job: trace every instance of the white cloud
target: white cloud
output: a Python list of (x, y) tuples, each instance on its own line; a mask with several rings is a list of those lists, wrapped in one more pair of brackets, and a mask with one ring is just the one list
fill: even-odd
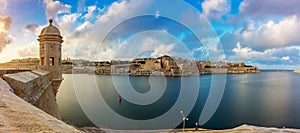
[(154, 51), (151, 53), (151, 57), (156, 57), (161, 56), (166, 54), (170, 54), (170, 53), (174, 48), (174, 44), (166, 44), (163, 42), (154, 38), (150, 37), (145, 37), (143, 41), (141, 42), (142, 46), (139, 50), (140, 51)]
[(264, 56), (262, 55), (266, 55), (269, 56), (268, 53), (269, 53), (268, 51), (264, 52), (260, 52), (254, 51), (250, 48), (249, 47), (245, 47), (243, 48), (240, 43), (239, 41), (236, 45), (236, 47), (231, 50), (237, 55), (233, 57), (231, 57), (231, 60), (249, 60), (256, 59), (262, 57)]
[(5, 46), (13, 42), (14, 38), (13, 36), (8, 33), (8, 31), (10, 28), (11, 22), (12, 24), (12, 19), (10, 17), (4, 16), (3, 17), (0, 13), (0, 53), (2, 52), (3, 48), (7, 47)]
[[(255, 45), (262, 46), (262, 47), (266, 45), (273, 47), (280, 47), (300, 43), (300, 39), (298, 35), (300, 34), (300, 21), (298, 17), (296, 16), (292, 16), (284, 19), (277, 23), (271, 20), (269, 21), (265, 24), (260, 25), (258, 29), (256, 31), (252, 30), (248, 30), (247, 32), (251, 32), (249, 33), (253, 35), (246, 36), (243, 36), (243, 39), (248, 42), (253, 42)], [(246, 32), (242, 34), (245, 35)]]
[(17, 49), (17, 53), (19, 56), (20, 57), (38, 57), (39, 55), (38, 56), (39, 52), (39, 45), (37, 41), (33, 41), (35, 42), (31, 42), (28, 44), (24, 46), (26, 47), (19, 48)]
[(47, 19), (54, 18), (56, 18), (58, 14), (66, 13), (70, 13), (71, 6), (66, 4), (62, 4), (62, 3), (58, 1), (48, 0), (43, 0), (44, 3), (46, 7), (45, 8), (46, 15)]
[[(150, 6), (149, 4), (152, 1), (143, 2), (145, 1), (135, 0), (126, 1), (128, 0), (123, 0), (119, 2), (115, 2), (110, 5), (107, 10), (106, 13), (100, 16), (98, 16), (98, 20), (96, 20), (102, 23), (105, 23), (109, 21), (122, 20), (125, 18), (129, 18), (127, 17), (131, 15), (131, 14), (135, 14), (139, 12), (141, 11), (139, 10), (145, 10), (146, 8), (146, 7)], [(149, 2), (148, 4), (147, 3), (148, 2)]]
[[(134, 54), (141, 52), (143, 51), (140, 48), (144, 42), (136, 43), (136, 45), (130, 45), (130, 48), (124, 48), (115, 40), (113, 40), (117, 42), (112, 42), (104, 43), (102, 42), (108, 33), (116, 26), (122, 22), (135, 16), (137, 16), (146, 12), (150, 12), (157, 16), (162, 15), (164, 10), (159, 10), (160, 12), (155, 12), (159, 9), (153, 8), (153, 5), (156, 4), (154, 0), (148, 0), (147, 2), (140, 0), (130, 0), (118, 1), (113, 3), (108, 7), (103, 9), (100, 14), (96, 14), (97, 7), (91, 7), (89, 12), (83, 12), (71, 13), (69, 12), (70, 8), (64, 4), (60, 2), (54, 2), (50, 0), (43, 0), (49, 3), (59, 3), (55, 5), (58, 7), (64, 6), (63, 14), (58, 15), (58, 8), (50, 8), (54, 11), (47, 11), (48, 10), (46, 7), (46, 14), (49, 12), (53, 14), (56, 20), (57, 24), (53, 24), (59, 28), (62, 34), (64, 42), (62, 46), (63, 52), (63, 58), (67, 57), (76, 58), (81, 58), (95, 60), (110, 60), (112, 59), (123, 58), (130, 55), (123, 54), (127, 51)], [(159, 43), (156, 48), (152, 51), (152, 55), (158, 55), (162, 53), (168, 54), (166, 53), (173, 52), (176, 47), (175, 43), (162, 40), (156, 39)], [(188, 53), (181, 49), (185, 48), (177, 48), (178, 53)], [(161, 34), (166, 34), (167, 30), (162, 28)], [(117, 32), (123, 32), (127, 34), (128, 30), (121, 29), (121, 30)], [(124, 50), (124, 53), (117, 52), (115, 51)], [(85, 18), (96, 18), (94, 19), (87, 19)], [(179, 16), (181, 21), (182, 18)]]
[(88, 21), (85, 21), (84, 23), (78, 26), (75, 30), (76, 31), (83, 31), (93, 25)]
[(164, 55), (168, 55), (173, 49), (174, 48), (174, 44), (170, 44), (166, 45), (160, 45), (157, 47), (158, 48), (154, 50), (152, 54), (151, 52), (151, 57), (156, 57)]
[(204, 51), (205, 50), (204, 47), (197, 47), (199, 48), (194, 48), (194, 51)]
[[(69, 37), (65, 37), (66, 42), (63, 43), (65, 48), (73, 47), (71, 45), (77, 45), (73, 55), (69, 54), (70, 57), (76, 55), (75, 59), (76, 58), (86, 58), (88, 59), (97, 57), (99, 61), (100, 60), (107, 60), (113, 58), (117, 56), (112, 52), (117, 48), (117, 44), (111, 42), (102, 44), (102, 42), (106, 36), (112, 29), (110, 29), (114, 27), (118, 24), (126, 19), (133, 14), (138, 12), (142, 9), (145, 9), (145, 6), (150, 6), (146, 2), (138, 0), (133, 0), (129, 1), (121, 1), (115, 2), (109, 6), (109, 7), (102, 11), (102, 14), (92, 14), (97, 15), (95, 21), (91, 22), (88, 20), (75, 26), (78, 27), (72, 31), (63, 30), (64, 34), (70, 35)], [(106, 44), (111, 45), (115, 46), (106, 46)], [(91, 53), (96, 53), (94, 55)], [(115, 48), (114, 50), (111, 48)], [(95, 16), (90, 16), (93, 17)], [(60, 27), (63, 28), (65, 27)]]
[(292, 46), (277, 48), (267, 49), (263, 51), (256, 51), (248, 47), (242, 47), (240, 42), (239, 41), (236, 45), (236, 47), (232, 49), (232, 51), (234, 54), (234, 55), (229, 57), (230, 60), (235, 61), (247, 61), (265, 64), (277, 64), (296, 65), (300, 65), (300, 46)]
[(0, 0), (0, 12), (4, 12), (6, 9), (8, 5), (8, 4), (7, 0)]
[(205, 1), (201, 3), (201, 5), (203, 12), (204, 15), (210, 18), (219, 19), (225, 14), (229, 12), (230, 12), (231, 8), (230, 3), (226, 0), (205, 0)]
[(291, 58), (289, 56), (285, 56), (280, 59), (284, 60), (289, 60)]
[(96, 9), (96, 7), (94, 4), (93, 6), (89, 6), (87, 12), (88, 13), (84, 15), (84, 17), (85, 19), (89, 19), (93, 14)]
[(26, 36), (27, 35), (29, 35), (27, 34), (31, 32), (34, 33), (36, 35), (40, 34), (41, 30), (42, 30), (42, 26), (38, 24), (27, 24), (26, 27), (22, 30)]
[(300, 20), (297, 16), (293, 15), (295, 16), (291, 16), (284, 18), (278, 22), (275, 22), (271, 20), (265, 23), (255, 23), (252, 21), (248, 21), (248, 25), (247, 23), (242, 29), (238, 29), (234, 31), (231, 33), (227, 33), (222, 39), (223, 44), (225, 44), (225, 46), (229, 46), (234, 44), (238, 42), (240, 42), (245, 45), (250, 47), (261, 48), (272, 48), (290, 46), (298, 44), (300, 44), (300, 38), (298, 37), (300, 34)]
[(287, 16), (294, 15), (300, 16), (300, 7), (299, 9), (300, 1), (298, 0), (291, 0), (287, 1), (281, 0), (245, 0), (240, 4), (239, 9), (239, 13), (240, 17), (249, 17), (261, 19), (269, 19), (268, 16), (275, 15)]
[(62, 35), (67, 38), (70, 36), (72, 36), (74, 33), (73, 34), (74, 30), (74, 24), (75, 24), (77, 19), (79, 18), (80, 14), (74, 13), (72, 14), (66, 14), (61, 17), (58, 21), (58, 27), (61, 31)]
[[(124, 0), (124, 1), (119, 2), (115, 2), (108, 8), (107, 13), (104, 14), (98, 17), (98, 21), (104, 23), (110, 21), (108, 20), (113, 20), (117, 18), (115, 17), (123, 17), (123, 16), (119, 14), (126, 14), (126, 8), (127, 10), (130, 5), (128, 5), (129, 2)], [(129, 11), (128, 9), (127, 11)]]

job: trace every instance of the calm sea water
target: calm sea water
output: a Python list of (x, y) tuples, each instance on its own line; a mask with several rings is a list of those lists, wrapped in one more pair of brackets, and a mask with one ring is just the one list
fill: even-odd
[[(284, 127), (300, 128), (300, 74), (296, 74), (290, 71), (273, 71), (271, 72), (264, 72), (253, 74), (235, 74), (227, 75), (226, 80), (226, 84), (223, 96), (221, 102), (216, 111), (209, 121), (200, 127), (215, 129), (222, 129), (235, 127), (243, 124), (247, 124), (261, 126)], [(124, 117), (136, 120), (145, 120), (155, 118), (161, 115), (170, 109), (175, 103), (179, 95), (181, 88), (181, 81), (191, 81), (200, 80), (200, 85), (196, 102), (188, 116), (187, 127), (195, 127), (195, 122), (198, 120), (210, 91), (212, 75), (204, 75), (197, 77), (193, 76), (189, 77), (157, 77), (135, 76), (130, 76), (129, 81), (132, 86), (137, 92), (142, 94), (149, 92), (153, 85), (159, 88), (159, 86), (166, 88), (162, 94), (156, 101), (147, 105), (139, 105), (129, 102), (124, 99), (119, 103), (118, 98), (118, 94), (112, 81), (123, 82), (122, 76), (118, 76), (112, 77), (108, 75), (74, 74), (63, 74), (64, 79), (57, 95), (57, 100), (62, 118), (69, 123), (78, 127), (89, 126), (95, 126), (87, 117), (81, 108), (76, 96), (80, 95), (80, 100), (93, 100), (93, 95), (87, 95), (74, 90), (79, 89), (83, 92), (83, 90), (98, 89), (106, 104), (115, 112)], [(78, 83), (85, 86), (78, 89)], [(100, 103), (95, 98), (95, 102), (90, 104)], [(91, 81), (95, 82), (95, 85), (90, 84)], [(95, 110), (96, 112), (101, 113), (101, 110)], [(74, 89), (74, 83), (77, 87)], [(178, 128), (182, 126), (179, 123)], [(190, 90), (192, 94), (194, 90)], [(191, 98), (186, 96), (186, 99)]]

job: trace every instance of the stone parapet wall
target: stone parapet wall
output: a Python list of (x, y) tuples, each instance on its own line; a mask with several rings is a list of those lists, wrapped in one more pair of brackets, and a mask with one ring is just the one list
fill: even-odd
[(11, 74), (21, 72), (30, 71), (30, 69), (2, 69), (4, 70), (0, 70), (0, 78), (2, 78), (4, 74)]
[(33, 106), (16, 95), (11, 91), (12, 89), (5, 81), (0, 78), (0, 133), (11, 133), (9, 132), (18, 133), (31, 133), (44, 132), (55, 133), (53, 132), (62, 133), (81, 133), (77, 129), (53, 117), (41, 110)]
[(51, 80), (49, 78), (49, 72), (38, 70), (35, 71), (29, 72), (23, 72), (12, 74), (8, 74), (3, 76), (3, 78), (11, 87), (16, 95), (17, 95), (21, 98), (39, 108), (49, 114), (61, 120), (55, 96), (57, 89), (57, 84), (54, 89), (52, 85), (53, 84)]
[(16, 95), (17, 95), (29, 103), (30, 99), (34, 93), (33, 92), (37, 91), (38, 87), (41, 83), (39, 81), (39, 76), (33, 73), (29, 72), (22, 72), (18, 73), (12, 74), (7, 74), (3, 76), (3, 78), (11, 87), (14, 91)]
[(3, 78), (11, 87), (17, 95), (26, 101), (31, 103), (34, 104), (40, 97), (43, 93), (48, 88), (51, 83), (48, 77), (48, 74), (50, 73), (43, 71), (35, 71), (31, 72), (27, 71), (28, 72), (21, 72), (13, 74), (7, 74), (3, 76)]

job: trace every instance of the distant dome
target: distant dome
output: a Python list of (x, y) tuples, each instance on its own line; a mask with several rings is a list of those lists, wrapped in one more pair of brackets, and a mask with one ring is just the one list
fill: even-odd
[(43, 29), (42, 30), (40, 35), (59, 35), (60, 37), (60, 32), (58, 28), (52, 25), (53, 20), (51, 18), (49, 21), (49, 26), (48, 26)]

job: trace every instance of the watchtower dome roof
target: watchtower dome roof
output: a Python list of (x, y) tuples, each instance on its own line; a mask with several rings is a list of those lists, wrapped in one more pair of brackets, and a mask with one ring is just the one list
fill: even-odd
[(49, 21), (49, 26), (46, 27), (42, 29), (40, 36), (41, 34), (41, 36), (46, 35), (56, 35), (60, 36), (60, 32), (58, 28), (52, 25), (53, 20), (51, 18)]
[(51, 18), (49, 21), (49, 26), (46, 27), (42, 29), (41, 34), (37, 37), (39, 37), (38, 40), (40, 42), (49, 41), (53, 41), (61, 43), (63, 42), (62, 37), (58, 28), (52, 25), (53, 20)]

